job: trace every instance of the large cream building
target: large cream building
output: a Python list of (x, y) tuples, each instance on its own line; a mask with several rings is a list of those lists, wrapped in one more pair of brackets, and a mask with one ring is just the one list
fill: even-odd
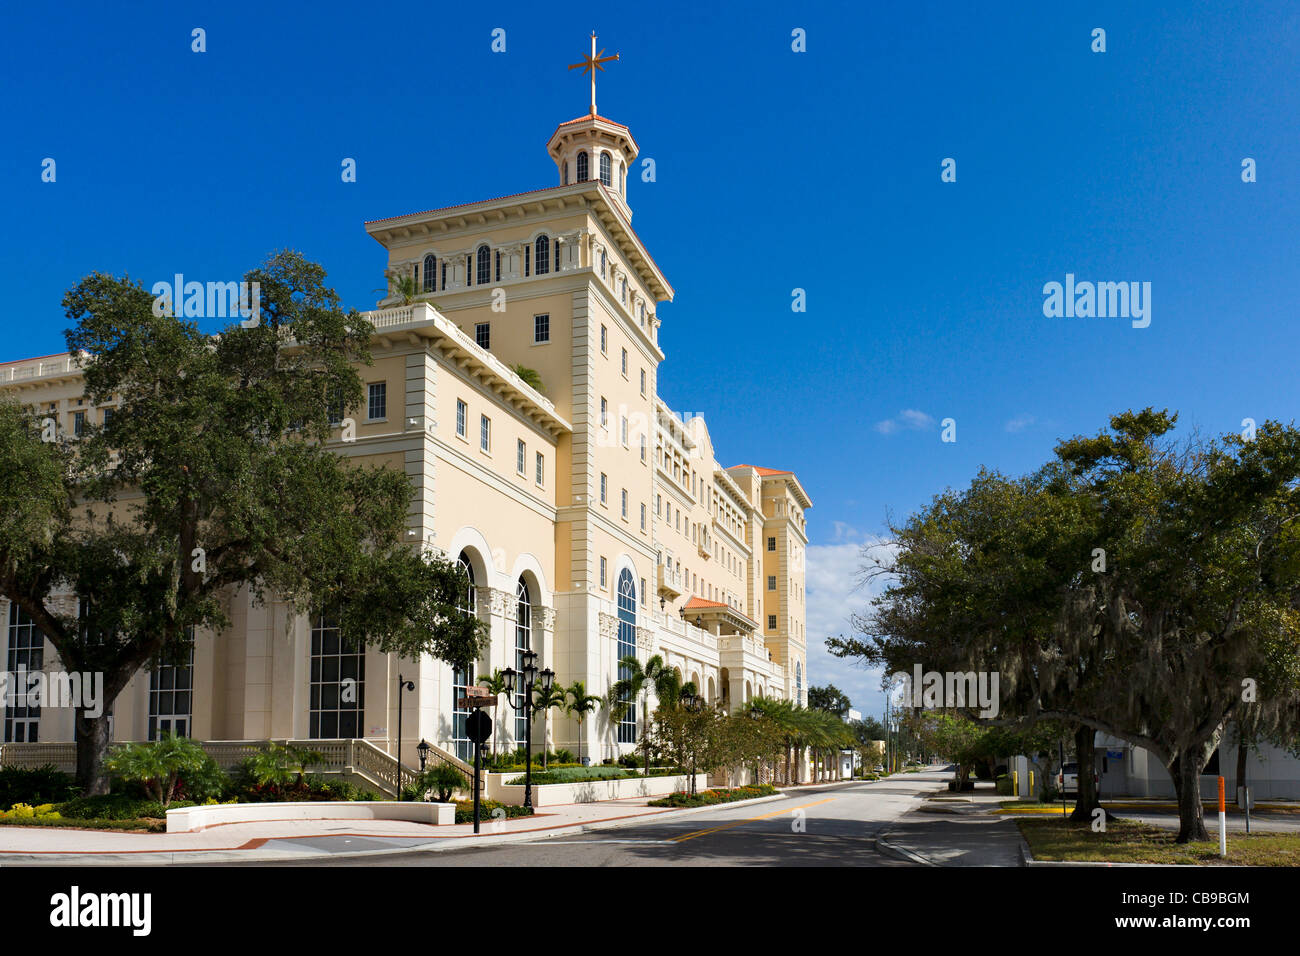
[[(756, 695), (804, 701), (807, 687), (804, 574), (808, 496), (792, 471), (719, 463), (703, 418), (680, 419), (658, 395), (660, 304), (672, 300), (674, 291), (633, 229), (628, 192), (638, 148), (628, 128), (598, 115), (591, 113), (559, 125), (547, 144), (557, 183), (550, 187), (368, 222), (365, 230), (387, 251), (387, 269), (414, 276), (422, 293), (411, 303), (390, 296), (367, 315), (375, 327), (365, 406), (345, 413), (355, 420), (356, 441), (337, 444), (340, 454), (405, 470), (413, 483), (407, 539), (467, 565), (473, 580), (471, 610), (490, 625), (491, 649), (469, 674), (430, 658), (417, 661), (342, 646), (328, 619), (295, 617), (283, 604), (256, 606), (241, 593), (230, 595), (230, 630), (197, 636), (191, 668), (166, 667), (140, 673), (114, 704), (114, 738), (141, 740), (173, 728), (203, 740), (359, 738), (390, 754), (398, 747), (398, 674), (416, 686), (402, 695), (402, 761), (413, 767), (421, 738), (465, 759), (470, 753), (458, 700), (479, 675), (514, 666), (522, 649), (534, 649), (565, 687), (580, 679), (590, 693), (605, 694), (619, 676), (619, 657), (660, 655), (708, 699), (735, 709)], [(69, 434), (105, 413), (83, 403), (76, 359), (55, 356), (0, 365), (0, 391), (53, 416)], [(20, 611), (0, 599), (6, 669), (56, 666), (52, 650)], [(596, 761), (631, 750), (645, 715), (635, 710), (613, 724), (603, 709), (582, 725), (583, 753)], [(71, 710), (5, 710), (5, 741), (70, 741)], [(578, 750), (579, 722), (555, 711), (534, 727), (534, 744)], [(502, 699), (496, 731), (503, 747), (524, 739), (524, 720)], [(511, 369), (519, 365), (538, 371), (544, 391), (535, 391)], [(350, 678), (363, 689), (355, 702), (343, 701), (339, 683)]]

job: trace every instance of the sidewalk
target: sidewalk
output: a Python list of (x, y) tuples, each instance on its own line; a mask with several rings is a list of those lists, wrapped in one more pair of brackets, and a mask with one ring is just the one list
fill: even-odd
[(920, 864), (940, 866), (1022, 866), (1021, 838), (1013, 817), (991, 815), (1005, 797), (991, 790), (959, 793), (940, 792), (903, 817), (877, 838), (877, 847), (882, 852)]
[(304, 820), (225, 824), (190, 833), (155, 834), (35, 827), (0, 826), (0, 865), (142, 865), (238, 862), (283, 862), (324, 857), (338, 858), (410, 850), (434, 851), (521, 841), (630, 825), (666, 815), (676, 817), (773, 801), (802, 791), (839, 785), (839, 781), (783, 788), (781, 794), (745, 801), (686, 809), (648, 807), (645, 797), (547, 807), (530, 817), (482, 821), (479, 835), (474, 835), (472, 823), (437, 827), (404, 821)]

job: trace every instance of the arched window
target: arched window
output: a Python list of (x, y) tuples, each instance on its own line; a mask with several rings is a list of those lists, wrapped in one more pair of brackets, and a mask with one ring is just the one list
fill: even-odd
[(486, 244), (480, 246), (477, 251), (476, 285), (488, 285), (491, 281), (491, 256), (489, 248)]
[(427, 293), (435, 291), (436, 265), (437, 263), (435, 255), (429, 254), (424, 258), (423, 267), (423, 291)]
[[(515, 669), (522, 674), (524, 666), (523, 653), (531, 649), (531, 601), (527, 584), (521, 576), (517, 583), (516, 595), (517, 601), (516, 612), (516, 644)], [(515, 738), (517, 743), (521, 744), (527, 739), (527, 719), (525, 711), (526, 696), (522, 675), (517, 683), (516, 697)]]
[(569, 168), (567, 160), (563, 161), (563, 185), (569, 185)]
[(611, 162), (609, 152), (601, 151), (599, 159), (600, 182), (607, 187), (611, 186)]
[(581, 151), (577, 157), (577, 182), (586, 182), (589, 178), (589, 163), (587, 151)]
[[(620, 573), (618, 581), (618, 611), (617, 660), (636, 654), (636, 587), (630, 569), (624, 568)], [(633, 700), (618, 724), (617, 739), (619, 743), (636, 743), (636, 708)], [(631, 675), (630, 668), (620, 663), (618, 670), (619, 680), (627, 680)]]
[(802, 705), (802, 671), (801, 662), (796, 659), (796, 705)]
[(550, 269), (550, 243), (547, 235), (541, 235), (535, 241), (535, 268), (537, 276), (549, 273)]
[[(470, 712), (457, 706), (457, 702), (466, 696), (466, 689), (473, 683), (474, 667), (472, 663), (468, 668), (454, 667), (452, 681), (452, 740), (457, 758), (464, 760), (472, 760), (472, 742), (468, 739), (467, 722)], [(466, 591), (458, 605), (460, 611), (471, 616), (476, 616), (476, 590), (473, 566), (466, 552), (462, 552), (457, 561), (465, 571), (468, 578), (468, 583)]]

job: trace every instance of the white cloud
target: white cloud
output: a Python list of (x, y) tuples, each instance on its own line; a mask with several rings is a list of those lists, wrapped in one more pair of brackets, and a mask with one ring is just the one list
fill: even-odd
[(855, 660), (835, 657), (826, 649), (826, 637), (853, 635), (852, 615), (866, 613), (872, 598), (882, 592), (887, 582), (882, 576), (864, 578), (864, 570), (874, 566), (871, 562), (876, 559), (887, 565), (894, 547), (877, 536), (863, 533), (847, 523), (833, 522), (834, 542), (827, 544), (810, 544), (807, 549), (806, 576), (807, 618), (807, 675), (804, 686), (833, 684), (849, 696), (855, 708), (864, 714), (879, 715), (884, 708), (884, 695), (879, 689), (881, 674), (880, 668), (868, 669)]
[(1025, 413), (1021, 413), (1005, 423), (1004, 428), (1007, 432), (1019, 432), (1031, 426), (1036, 423), (1036, 417)]
[(904, 429), (913, 430), (925, 430), (933, 427), (935, 421), (933, 417), (919, 410), (913, 409), (904, 409), (894, 418), (881, 421), (875, 424), (875, 429), (881, 434), (890, 435)]

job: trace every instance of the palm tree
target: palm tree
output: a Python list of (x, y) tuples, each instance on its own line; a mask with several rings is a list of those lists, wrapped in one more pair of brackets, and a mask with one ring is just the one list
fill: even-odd
[(385, 275), (389, 283), (389, 293), (401, 299), (403, 305), (408, 305), (415, 301), (416, 297), (422, 293), (414, 274), (408, 273), (402, 273), (395, 270), (386, 270)]
[[(504, 693), (506, 688), (505, 681), (502, 670), (499, 668), (495, 669), (491, 678), (481, 679), (483, 685), (498, 703), (500, 695)], [(499, 725), (494, 718), (493, 725), (493, 743), (492, 754), (494, 761), (497, 756)]]
[(528, 385), (541, 394), (545, 389), (540, 374), (535, 370), (520, 364), (516, 364), (510, 368), (518, 376)]
[(579, 763), (583, 763), (583, 736), (582, 732), (583, 724), (586, 715), (598, 709), (603, 699), (597, 695), (587, 694), (584, 682), (580, 680), (574, 682), (567, 690), (569, 703), (565, 706), (568, 713), (577, 718), (579, 727)]
[(677, 701), (681, 688), (680, 678), (675, 670), (665, 664), (661, 655), (654, 655), (642, 666), (635, 654), (629, 654), (619, 660), (620, 669), (626, 669), (628, 676), (617, 681), (611, 689), (608, 700), (611, 718), (616, 721), (621, 719), (638, 695), (642, 695), (642, 743), (645, 753), (645, 774), (649, 775), (650, 748), (649, 743), (648, 696), (652, 688), (661, 701), (668, 700)]
[[(545, 728), (547, 732), (544, 736), (544, 740), (549, 737), (549, 710), (553, 708), (563, 708), (566, 701), (566, 696), (563, 688), (553, 685), (549, 688), (545, 689), (538, 687), (534, 689), (534, 710), (542, 713), (546, 721)], [(544, 745), (543, 760), (543, 770), (547, 770), (550, 747)]]

